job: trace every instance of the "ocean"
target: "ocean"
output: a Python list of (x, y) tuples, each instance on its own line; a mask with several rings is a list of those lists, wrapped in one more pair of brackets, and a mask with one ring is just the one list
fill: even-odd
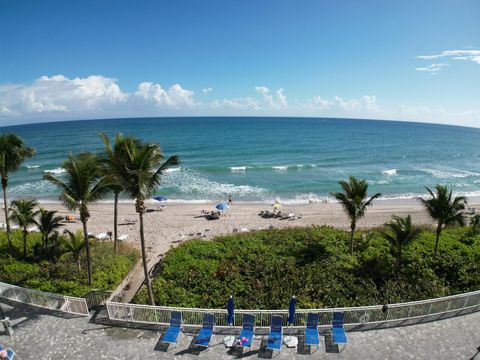
[(250, 201), (269, 202), (278, 199), (286, 203), (299, 203), (332, 199), (329, 193), (340, 190), (338, 181), (352, 175), (369, 181), (369, 192), (381, 192), (384, 198), (412, 198), (426, 193), (425, 188), (440, 183), (450, 185), (455, 191), (471, 196), (480, 196), (480, 129), (441, 125), (387, 121), (317, 118), (229, 117), (195, 117), (191, 118), (136, 118), (59, 122), (3, 127), (0, 131), (14, 132), (23, 138), (27, 145), (36, 149), (37, 155), (27, 160), (17, 172), (11, 174), (9, 182), (9, 196), (13, 198), (34, 197), (40, 200), (58, 200), (58, 190), (42, 178), (44, 173), (49, 171), (62, 176), (61, 162), (70, 154), (85, 151), (101, 152), (103, 146), (98, 135), (101, 131), (113, 137), (117, 133), (133, 135), (146, 141), (160, 143), (165, 156), (176, 154), (181, 158), (181, 164), (165, 173), (157, 193), (179, 202), (223, 201), (231, 194), (233, 201)]

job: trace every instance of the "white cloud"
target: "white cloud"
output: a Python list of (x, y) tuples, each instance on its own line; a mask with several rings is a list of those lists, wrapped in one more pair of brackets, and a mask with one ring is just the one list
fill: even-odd
[(265, 104), (268, 109), (284, 109), (288, 107), (287, 98), (288, 97), (284, 94), (284, 90), (285, 89), (281, 88), (275, 91), (275, 96), (271, 95), (268, 87), (262, 86), (255, 86), (254, 88), (255, 92), (261, 94), (263, 98)]
[(286, 101), (287, 97), (284, 93), (284, 90), (285, 89), (281, 88), (277, 90), (276, 93), (278, 104), (281, 108), (287, 108), (288, 106), (287, 99)]
[(321, 96), (316, 96), (309, 100), (305, 106), (311, 110), (318, 111), (322, 113), (328, 110), (329, 112), (339, 114), (350, 115), (366, 115), (378, 113), (380, 110), (375, 96), (371, 95), (366, 95), (359, 98), (345, 99), (339, 96), (335, 96), (331, 99), (322, 98)]
[(163, 89), (161, 85), (150, 82), (143, 82), (138, 85), (137, 91), (133, 94), (136, 96), (143, 99), (148, 102), (153, 102), (158, 108), (166, 108), (177, 109), (185, 107), (192, 108), (196, 106), (196, 104), (193, 98), (195, 92), (183, 89), (179, 84), (175, 84), (168, 89), (167, 90)]
[(213, 88), (211, 87), (207, 87), (209, 88), (204, 88), (203, 87), (202, 92), (205, 94), (209, 93), (213, 91)]
[[(421, 55), (416, 57), (416, 59), (425, 60), (432, 60), (441, 59), (444, 61), (457, 61), (461, 60), (466, 61), (472, 61), (480, 65), (480, 50), (471, 49), (473, 50), (447, 50), (442, 52), (438, 54), (430, 55)], [(418, 67), (414, 70), (428, 72), (433, 75), (434, 75), (440, 71), (445, 67), (449, 65), (448, 63), (434, 63), (424, 67)]]
[(233, 98), (218, 100), (214, 100), (211, 104), (211, 108), (217, 110), (225, 109), (242, 110), (260, 110), (261, 106), (259, 102), (249, 97), (245, 97), (243, 98)]
[(56, 75), (51, 77), (43, 76), (34, 81), (33, 83), (24, 85), (0, 85), (0, 107), (4, 117), (7, 108), (7, 114), (14, 114), (18, 116), (34, 114), (77, 113), (87, 113), (90, 111), (97, 111), (114, 107), (128, 100), (128, 95), (123, 93), (120, 89), (115, 79), (93, 75), (86, 78), (78, 78), (70, 79), (62, 75)]
[(439, 54), (429, 55), (423, 55), (415, 57), (419, 59), (427, 60), (443, 58), (457, 60), (469, 60), (480, 64), (480, 50), (446, 50)]
[(320, 110), (327, 110), (332, 106), (332, 102), (319, 96), (316, 96), (309, 100), (308, 105), (312, 108), (314, 108)]
[(445, 63), (435, 63), (425, 67), (418, 67), (414, 69), (418, 71), (423, 71), (430, 72), (433, 74), (435, 74), (442, 70), (445, 67), (449, 65)]
[(269, 93), (269, 89), (267, 87), (263, 86), (255, 86), (255, 92), (259, 93), (264, 95)]
[[(146, 81), (141, 83), (131, 93), (121, 89), (116, 79), (98, 75), (94, 75), (83, 78), (69, 78), (63, 75), (41, 76), (31, 83), (21, 84), (0, 84), (0, 126), (25, 122), (78, 119), (153, 116), (218, 115), (222, 116), (249, 115), (284, 116), (311, 116), (369, 118), (381, 118), (457, 124), (480, 127), (480, 111), (478, 107), (460, 112), (449, 109), (438, 109), (433, 107), (405, 105), (391, 105), (389, 109), (381, 107), (373, 94), (350, 98), (340, 96), (326, 97), (318, 95), (307, 100), (287, 98), (284, 88), (272, 90), (265, 86), (256, 86), (246, 94), (229, 98), (218, 98), (208, 102), (200, 102), (193, 91), (176, 84), (166, 88), (160, 84)], [(201, 93), (209, 93), (213, 88), (204, 88)], [(430, 73), (436, 73), (432, 70), (418, 70)], [(432, 64), (431, 69), (441, 64)]]

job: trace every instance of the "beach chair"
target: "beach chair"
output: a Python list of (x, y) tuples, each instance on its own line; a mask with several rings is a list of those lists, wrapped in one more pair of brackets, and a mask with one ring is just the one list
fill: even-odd
[(202, 328), (201, 329), (199, 333), (195, 338), (194, 341), (195, 345), (199, 347), (208, 348), (212, 335), (213, 337), (214, 325), (214, 315), (209, 313), (205, 313), (204, 315)]
[(101, 241), (109, 239), (109, 237), (107, 233), (100, 233), (95, 236), (95, 238), (100, 241)]
[(132, 219), (122, 218), (122, 223), (125, 225), (134, 225), (137, 221), (138, 220)]
[(171, 314), (170, 320), (170, 324), (162, 340), (163, 343), (169, 344), (173, 344), (178, 345), (178, 339), (181, 332), (182, 316), (181, 312), (179, 311), (172, 311)]
[(313, 346), (317, 346), (317, 351), (320, 343), (318, 327), (319, 314), (317, 313), (308, 313), (307, 318), (307, 322), (305, 330), (305, 345), (310, 347), (309, 348), (311, 353), (311, 347)]
[(346, 334), (344, 327), (344, 313), (342, 312), (334, 312), (333, 315), (331, 331), (332, 341), (332, 345), (335, 346), (340, 350), (340, 345), (342, 345), (346, 346), (348, 342)]
[(123, 241), (127, 240), (127, 239), (129, 235), (127, 234), (125, 234), (120, 236), (116, 239), (119, 241)]
[(268, 335), (267, 346), (267, 350), (277, 350), (281, 351), (282, 344), (283, 340), (283, 328), (282, 326), (283, 320), (282, 316), (272, 316), (270, 330)]
[(251, 348), (252, 346), (254, 335), (255, 320), (255, 316), (251, 314), (244, 314), (242, 324), (242, 329), (238, 339), (238, 346), (242, 347), (243, 348)]
[(10, 360), (14, 359), (15, 353), (13, 350), (14, 349), (9, 348), (5, 349), (1, 344), (0, 347), (0, 352), (2, 352), (4, 351), (6, 356), (5, 358), (9, 360)]

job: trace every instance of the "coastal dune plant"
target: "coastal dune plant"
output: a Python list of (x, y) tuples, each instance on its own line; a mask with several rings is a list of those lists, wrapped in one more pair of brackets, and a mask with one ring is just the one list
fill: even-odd
[(38, 204), (35, 200), (24, 199), (20, 200), (16, 200), (12, 201), (12, 205), (10, 211), (11, 212), (10, 219), (14, 222), (18, 224), (22, 229), (23, 241), (23, 258), (25, 259), (27, 256), (27, 241), (28, 233), (27, 228), (31, 225), (36, 224), (35, 218), (39, 211), (34, 209)]
[(144, 233), (144, 227), (143, 216), (146, 211), (145, 200), (151, 197), (160, 183), (162, 174), (168, 167), (179, 164), (179, 160), (177, 156), (172, 156), (162, 163), (164, 158), (159, 144), (145, 144), (130, 138), (124, 140), (125, 146), (128, 156), (125, 170), (122, 174), (122, 186), (124, 191), (127, 195), (135, 200), (135, 209), (139, 216), (139, 226), (143, 267), (149, 302), (153, 306), (154, 300), (150, 278), (148, 272)]
[(35, 153), (35, 150), (26, 146), (21, 138), (14, 134), (10, 133), (2, 133), (0, 136), (0, 174), (3, 193), (3, 200), (5, 212), (5, 218), (8, 243), (10, 251), (13, 251), (12, 240), (9, 218), (9, 209), (7, 197), (7, 190), (9, 174), (10, 173), (17, 170), (26, 158), (32, 157)]
[(399, 277), (402, 259), (402, 251), (404, 247), (408, 245), (417, 237), (421, 230), (413, 226), (411, 216), (407, 215), (406, 217), (393, 216), (393, 219), (385, 225), (389, 232), (384, 232), (384, 237), (389, 241), (391, 245), (394, 249), (396, 258), (395, 267), (395, 276), (398, 280)]
[(339, 183), (343, 190), (343, 192), (336, 192), (332, 194), (341, 204), (351, 221), (350, 230), (350, 253), (353, 255), (354, 236), (358, 220), (365, 216), (368, 207), (372, 205), (373, 200), (381, 196), (381, 193), (376, 193), (367, 200), (368, 194), (367, 195), (368, 183), (364, 180), (359, 180), (353, 176), (350, 176), (348, 182), (343, 180), (339, 181)]
[(77, 267), (77, 271), (80, 275), (81, 269), (81, 260), (80, 258), (82, 250), (85, 248), (87, 243), (83, 237), (81, 230), (74, 233), (68, 230), (63, 231), (66, 236), (60, 237), (61, 245), (65, 252), (60, 259), (61, 260), (68, 258), (73, 257)]
[(82, 223), (86, 250), (88, 281), (88, 286), (92, 285), (91, 253), (89, 244), (87, 224), (90, 214), (88, 208), (89, 205), (98, 201), (104, 197), (110, 190), (110, 184), (107, 178), (103, 177), (102, 174), (100, 162), (96, 155), (89, 153), (81, 153), (77, 155), (70, 155), (68, 159), (64, 161), (62, 166), (66, 172), (63, 177), (63, 180), (49, 173), (44, 175), (44, 179), (48, 180), (58, 187), (61, 191), (60, 197), (67, 209), (72, 210), (79, 210), (80, 214), (80, 219)]
[(61, 216), (57, 216), (57, 211), (53, 211), (44, 209), (45, 208), (40, 208), (38, 215), (39, 215), (36, 223), (40, 232), (42, 236), (42, 240), (44, 247), (45, 251), (47, 251), (49, 241), (53, 233), (63, 226), (62, 222), (63, 218)]
[(427, 187), (426, 188), (431, 198), (429, 199), (425, 199), (421, 197), (418, 199), (422, 204), (431, 218), (437, 221), (435, 236), (434, 257), (437, 256), (439, 240), (444, 226), (458, 224), (464, 227), (465, 223), (465, 217), (463, 212), (467, 204), (467, 200), (465, 196), (461, 196), (453, 197), (452, 191), (448, 189), (448, 186), (437, 184), (435, 187), (436, 193)]

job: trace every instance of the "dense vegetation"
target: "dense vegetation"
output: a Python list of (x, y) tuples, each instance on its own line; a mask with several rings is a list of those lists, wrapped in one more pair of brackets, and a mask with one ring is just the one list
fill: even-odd
[[(81, 271), (79, 273), (74, 256), (68, 256), (69, 248), (60, 245), (57, 252), (52, 246), (45, 250), (41, 235), (37, 233), (29, 233), (27, 244), (27, 258), (23, 259), (23, 240), (22, 231), (12, 231), (13, 252), (9, 252), (7, 237), (5, 232), (0, 233), (0, 281), (38, 290), (73, 296), (80, 296), (89, 291), (85, 254), (84, 250), (80, 252)], [(138, 251), (127, 244), (120, 244), (118, 253), (115, 257), (112, 246), (108, 243), (94, 243), (92, 247), (92, 265), (93, 271), (92, 288), (108, 290), (112, 290), (122, 281), (139, 257)]]
[[(437, 257), (433, 256), (436, 235), (434, 229), (424, 228), (402, 251), (402, 266), (396, 279), (396, 247), (391, 244), (385, 234), (386, 229), (356, 232), (354, 255), (350, 254), (350, 233), (329, 227), (308, 227), (254, 232), (248, 234), (219, 237), (212, 241), (193, 240), (169, 251), (161, 263), (158, 276), (153, 280), (154, 301), (159, 305), (223, 308), (230, 293), (234, 296), (237, 308), (261, 308), (266, 309), (287, 308), (290, 295), (296, 295), (301, 308), (368, 305), (424, 299), (480, 289), (480, 234), (470, 227), (450, 227), (443, 231)], [(136, 297), (135, 302), (147, 303), (146, 293), (144, 289)]]

